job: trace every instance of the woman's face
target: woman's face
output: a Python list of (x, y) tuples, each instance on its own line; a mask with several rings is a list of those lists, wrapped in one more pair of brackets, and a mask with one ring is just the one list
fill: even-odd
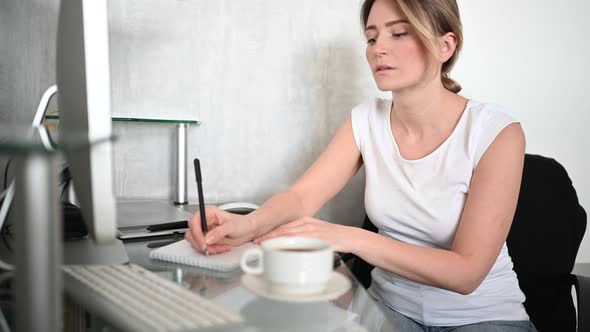
[(378, 88), (382, 91), (391, 91), (395, 92), (416, 86), (427, 79), (428, 75), (429, 54), (427, 49), (421, 44), (413, 29), (392, 0), (376, 0), (369, 15), (365, 32), (367, 42), (366, 57), (371, 69)]

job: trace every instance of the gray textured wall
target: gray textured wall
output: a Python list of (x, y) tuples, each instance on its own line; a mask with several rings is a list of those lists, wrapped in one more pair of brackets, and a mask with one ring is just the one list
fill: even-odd
[[(358, 19), (359, 1), (274, 0), (256, 1), (219, 0), (191, 1), (129, 0), (109, 2), (113, 109), (114, 115), (146, 117), (199, 119), (202, 124), (189, 128), (189, 159), (200, 157), (203, 169), (205, 197), (210, 202), (243, 200), (261, 203), (274, 193), (288, 188), (320, 154), (337, 128), (356, 104), (377, 93), (364, 59), (364, 43)], [(39, 96), (54, 80), (54, 48), (58, 1), (37, 0), (33, 1), (2, 0), (1, 30), (9, 34), (0, 64), (11, 71), (2, 77), (1, 120), (30, 122)], [(115, 146), (116, 196), (129, 198), (172, 198), (174, 126), (166, 125), (114, 123), (114, 127), (118, 140)], [(319, 214), (325, 219), (347, 224), (358, 223), (362, 218), (362, 175), (358, 177)], [(189, 174), (189, 197), (196, 200), (196, 187), (191, 170)]]
[[(54, 0), (0, 0), (0, 124), (15, 123), (31, 123), (38, 101), (45, 89), (55, 81), (55, 62), (53, 57), (56, 32), (58, 1)], [(0, 156), (0, 169), (3, 175), (7, 159), (5, 156)]]
[[(228, 0), (190, 1), (133, 0), (110, 2), (111, 50), (113, 85), (113, 111), (116, 115), (181, 118), (198, 118), (202, 124), (189, 130), (189, 157), (202, 159), (205, 195), (210, 202), (245, 200), (260, 203), (277, 191), (284, 190), (317, 158), (339, 125), (354, 106), (375, 92), (374, 84), (364, 62), (363, 39), (358, 22), (359, 0), (303, 1), (282, 0), (268, 1), (242, 1)], [(119, 125), (116, 130), (122, 135), (116, 150), (117, 176), (117, 195), (129, 197), (170, 197), (172, 177), (171, 163), (172, 129), (160, 126)], [(362, 219), (362, 181), (358, 177), (347, 189), (322, 211), (321, 217), (341, 223), (355, 223)], [(189, 194), (196, 199), (196, 186), (189, 181)]]
[(28, 0), (24, 1), (12, 0), (0, 0), (0, 122), (13, 122), (30, 123), (39, 100), (44, 90), (55, 81), (55, 68), (54, 54), (58, 5), (58, 0)]

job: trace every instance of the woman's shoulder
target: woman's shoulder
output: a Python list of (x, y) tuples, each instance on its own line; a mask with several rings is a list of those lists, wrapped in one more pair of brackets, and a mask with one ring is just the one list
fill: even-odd
[(514, 117), (508, 113), (505, 107), (497, 103), (491, 102), (484, 102), (476, 100), (470, 99), (468, 101), (468, 109), (470, 117), (474, 120), (486, 122), (492, 119), (502, 119), (506, 121), (516, 121)]
[(379, 114), (388, 113), (391, 106), (391, 99), (387, 99), (378, 97), (372, 97), (374, 98), (369, 98), (364, 101), (353, 108), (352, 112), (359, 115), (368, 116), (371, 114)]
[(476, 167), (483, 154), (504, 128), (513, 123), (518, 122), (515, 118), (506, 111), (505, 107), (496, 103), (484, 102), (469, 100), (467, 128), (467, 137), (469, 137), (471, 151), (473, 156), (474, 168)]

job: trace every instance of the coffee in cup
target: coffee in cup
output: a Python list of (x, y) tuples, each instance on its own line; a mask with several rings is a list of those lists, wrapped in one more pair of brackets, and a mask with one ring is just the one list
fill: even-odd
[[(300, 237), (283, 237), (263, 241), (259, 247), (250, 249), (244, 253), (241, 259), (241, 267), (245, 273), (259, 275), (266, 283), (269, 291), (277, 294), (302, 295), (319, 294), (324, 290), (328, 281), (332, 277), (333, 269), (333, 251), (329, 243), (319, 239)], [(258, 258), (254, 266), (247, 264), (253, 258)]]

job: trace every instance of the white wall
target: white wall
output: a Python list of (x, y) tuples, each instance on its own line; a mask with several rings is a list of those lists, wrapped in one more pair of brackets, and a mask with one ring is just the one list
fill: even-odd
[[(375, 87), (364, 59), (364, 42), (360, 25), (358, 0), (297, 0), (250, 1), (222, 0), (188, 1), (129, 0), (125, 1), (110, 1), (113, 90), (114, 113), (142, 116), (198, 117), (203, 123), (189, 131), (189, 157), (201, 159), (205, 197), (210, 202), (245, 200), (261, 203), (275, 193), (288, 188), (320, 154), (338, 127), (353, 107), (375, 93)], [(117, 195), (129, 197), (154, 196), (170, 196), (171, 130), (161, 127), (117, 125), (117, 130), (122, 138), (117, 145)], [(364, 219), (362, 174), (319, 214), (322, 218), (345, 224), (359, 224)], [(196, 187), (190, 170), (189, 195), (196, 199)]]
[[(590, 86), (590, 45), (588, 37), (590, 22), (587, 17), (590, 12), (590, 2), (583, 0), (551, 1), (547, 0), (505, 0), (487, 1), (459, 0), (465, 33), (465, 48), (454, 74), (464, 88), (463, 95), (485, 101), (494, 101), (505, 106), (509, 112), (521, 121), (527, 138), (527, 152), (555, 158), (566, 168), (577, 191), (581, 204), (590, 212), (590, 170), (589, 144), (590, 104), (587, 91)], [(578, 255), (578, 262), (590, 262), (590, 230), (588, 230)], [(555, 227), (559, 227), (560, 220), (556, 220)]]
[[(150, 117), (160, 115), (198, 117), (203, 123), (189, 131), (189, 157), (202, 159), (205, 195), (209, 202), (247, 200), (259, 203), (277, 191), (286, 189), (318, 156), (350, 109), (368, 97), (378, 94), (364, 59), (364, 43), (359, 24), (359, 0), (215, 0), (183, 1), (155, 0), (109, 0), (114, 113)], [(585, 36), (590, 27), (584, 16), (590, 12), (590, 3), (584, 0), (551, 1), (547, 0), (491, 1), (459, 0), (465, 28), (466, 46), (453, 76), (464, 86), (464, 95), (478, 100), (499, 102), (521, 121), (527, 134), (528, 152), (554, 157), (566, 167), (576, 186), (582, 204), (590, 211), (590, 175), (584, 171), (590, 167), (585, 134), (590, 118), (590, 107), (583, 92), (590, 80), (590, 47)], [(0, 0), (0, 121), (31, 121), (39, 96), (54, 80), (54, 48), (58, 0)], [(172, 126), (115, 123), (115, 132), (120, 138), (115, 148), (116, 194), (123, 197), (171, 198), (173, 181), (172, 158)], [(362, 200), (362, 173), (319, 215), (323, 218), (345, 224), (358, 224), (363, 217)], [(586, 235), (578, 261), (590, 262), (590, 235)], [(190, 172), (189, 195), (196, 198), (196, 189)]]

